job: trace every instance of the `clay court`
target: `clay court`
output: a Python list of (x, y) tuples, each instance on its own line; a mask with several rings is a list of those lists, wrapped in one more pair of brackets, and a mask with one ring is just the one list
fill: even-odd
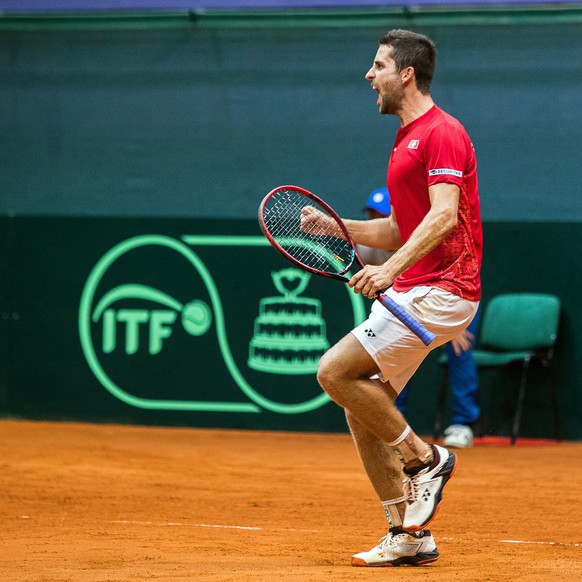
[(582, 475), (580, 443), (543, 444), (523, 443), (515, 447), (483, 445), (459, 452), (460, 463), (454, 478), (446, 488), (444, 505), (431, 527), (442, 557), (428, 566), (373, 569), (351, 567), (351, 553), (371, 548), (385, 532), (385, 517), (365, 476), (348, 435), (47, 423), (1, 420), (2, 468), (0, 475), (1, 554), (0, 580), (35, 582), (47, 581), (102, 582), (158, 580), (242, 581), (431, 580), (507, 581), (572, 580), (582, 578)]

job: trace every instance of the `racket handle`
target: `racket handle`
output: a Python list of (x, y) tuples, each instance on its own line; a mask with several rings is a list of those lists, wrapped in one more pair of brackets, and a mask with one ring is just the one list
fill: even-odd
[(415, 334), (419, 337), (419, 338), (426, 346), (430, 345), (436, 336), (428, 330), (388, 296), (384, 294), (380, 294), (376, 299)]

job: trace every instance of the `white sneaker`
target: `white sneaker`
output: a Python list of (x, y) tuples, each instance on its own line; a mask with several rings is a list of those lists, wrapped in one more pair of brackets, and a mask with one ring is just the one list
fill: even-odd
[(399, 528), (395, 527), (390, 529), (388, 535), (380, 539), (379, 544), (369, 551), (356, 554), (352, 557), (352, 566), (379, 567), (409, 565), (417, 566), (435, 561), (439, 556), (431, 531), (425, 530), (415, 533), (408, 533)]
[(455, 455), (450, 451), (437, 445), (432, 445), (434, 457), (433, 462), (413, 475), (409, 475), (404, 481), (405, 492), (409, 498), (406, 508), (402, 527), (408, 530), (415, 531), (420, 530), (435, 517), (442, 501), (442, 490), (454, 472), (456, 461)]
[(469, 448), (473, 446), (473, 432), (471, 428), (465, 425), (456, 424), (448, 427), (444, 432), (445, 438), (443, 443), (445, 447), (462, 448)]

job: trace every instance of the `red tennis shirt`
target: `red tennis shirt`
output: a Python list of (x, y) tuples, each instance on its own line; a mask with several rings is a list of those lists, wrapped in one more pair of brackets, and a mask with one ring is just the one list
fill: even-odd
[(389, 161), (387, 183), (403, 243), (406, 242), (430, 209), (428, 187), (434, 184), (444, 182), (459, 185), (460, 193), (457, 224), (453, 231), (432, 251), (400, 275), (394, 282), (394, 290), (405, 291), (421, 285), (435, 286), (472, 301), (479, 300), (481, 295), (480, 274), (482, 259), (482, 230), (478, 189), (476, 156), (470, 139), (461, 123), (435, 105), (425, 114), (398, 130), (393, 150)]

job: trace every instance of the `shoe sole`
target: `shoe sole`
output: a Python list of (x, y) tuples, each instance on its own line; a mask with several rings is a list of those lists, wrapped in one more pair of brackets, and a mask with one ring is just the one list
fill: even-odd
[(407, 565), (414, 566), (421, 566), (438, 560), (439, 556), (438, 551), (433, 552), (429, 552), (417, 554), (416, 556), (407, 556), (388, 562), (384, 563), (370, 564), (361, 558), (352, 558), (352, 566), (361, 567), (395, 567)]
[[(439, 491), (436, 495), (437, 501), (433, 512), (423, 524), (419, 525), (406, 525), (405, 530), (413, 532), (419, 531), (423, 529), (436, 518), (443, 500), (442, 493), (443, 489), (455, 472), (458, 461), (456, 455), (451, 451), (449, 451), (450, 456), (439, 472), (434, 476), (436, 477), (443, 476), (443, 481)], [(453, 464), (452, 467), (448, 473), (442, 475), (442, 470), (448, 471), (451, 460)]]

